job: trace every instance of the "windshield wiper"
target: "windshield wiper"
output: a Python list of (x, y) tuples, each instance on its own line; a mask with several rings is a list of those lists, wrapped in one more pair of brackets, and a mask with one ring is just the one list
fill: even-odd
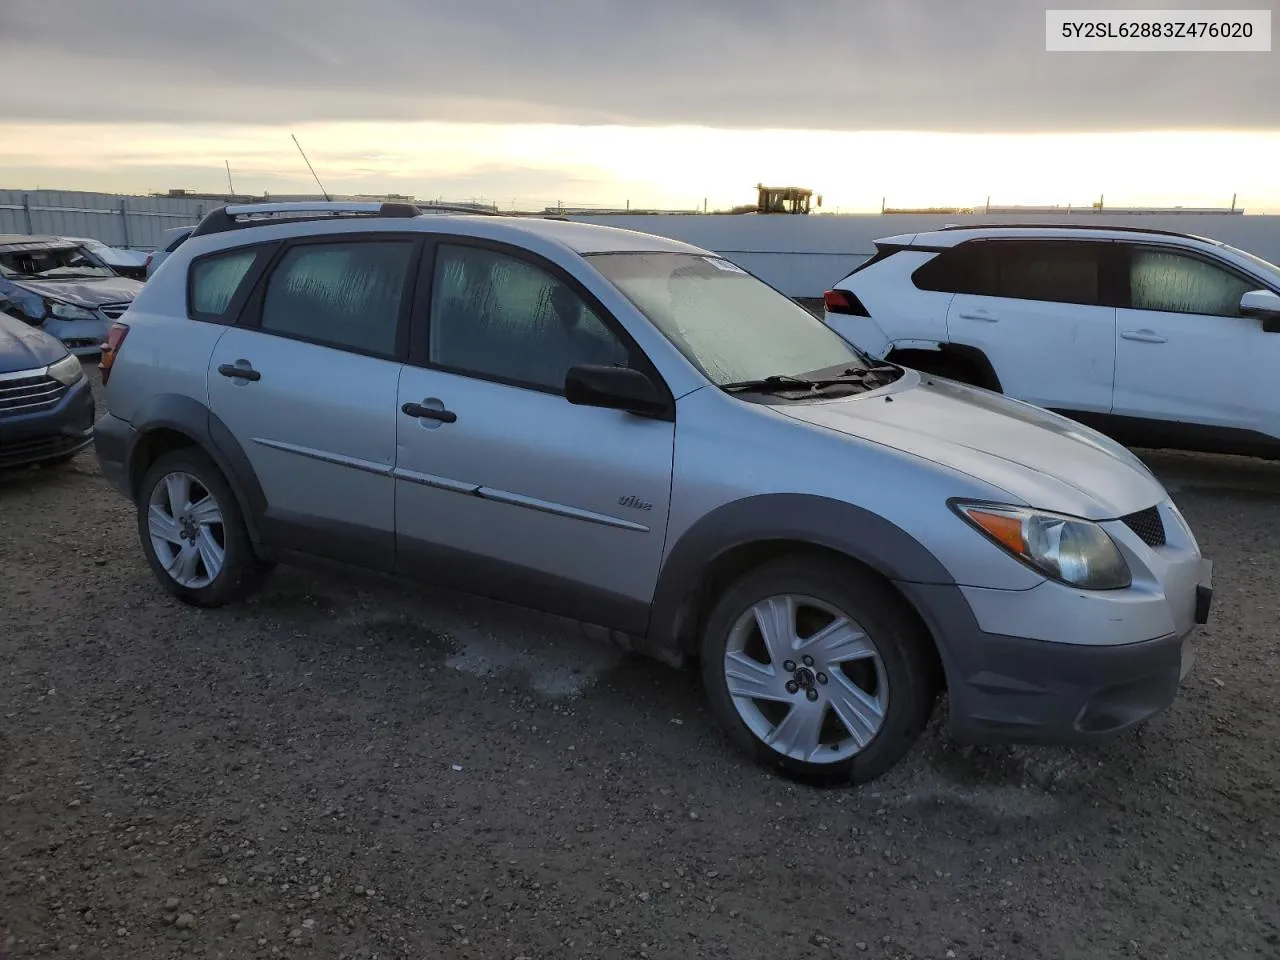
[(828, 387), (845, 385), (866, 387), (871, 389), (884, 384), (877, 382), (884, 374), (896, 371), (896, 367), (890, 364), (878, 364), (862, 368), (850, 367), (837, 374), (819, 377), (803, 377), (791, 375), (771, 375), (766, 377), (721, 384), (720, 388), (728, 392), (812, 392)]
[(849, 383), (864, 384), (871, 380), (876, 380), (887, 374), (895, 372), (897, 368), (889, 364), (878, 364), (862, 368), (849, 368), (838, 374), (819, 378), (814, 378), (809, 381), (815, 388)]
[(815, 381), (788, 375), (771, 375), (766, 377), (732, 382), (720, 385), (721, 389), (727, 392), (741, 392), (756, 391), (761, 392), (794, 390), (799, 389), (810, 390), (814, 388)]

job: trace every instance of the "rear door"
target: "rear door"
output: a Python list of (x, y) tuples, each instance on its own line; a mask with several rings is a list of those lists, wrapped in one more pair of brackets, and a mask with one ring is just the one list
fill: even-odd
[(974, 241), (959, 248), (966, 257), (948, 313), (948, 339), (952, 344), (977, 348), (990, 360), (1005, 394), (1046, 408), (1106, 413), (1111, 410), (1114, 375), (1116, 310), (1111, 289), (1115, 282), (1114, 245), (1109, 242), (1019, 239)]
[[(214, 349), (208, 373), (211, 410), (231, 431), (248, 458), (266, 497), (265, 512), (259, 521), (261, 536), (270, 545), (390, 572), (394, 564), (394, 480), (398, 380), (407, 346), (409, 313), (421, 245), (418, 237), (377, 233), (307, 237), (288, 242), (275, 252), (238, 325), (228, 330)], [(207, 298), (217, 300), (217, 271), (238, 269), (234, 259), (205, 258), (192, 263), (192, 305), (199, 306), (203, 271), (209, 274)]]
[[(1239, 304), (1244, 293), (1264, 288), (1263, 283), (1208, 255), (1158, 244), (1123, 244), (1127, 265), (1127, 300), (1117, 314), (1115, 414), (1165, 423), (1177, 433), (1186, 433), (1189, 426), (1251, 430), (1274, 437), (1280, 436), (1280, 334), (1265, 333), (1258, 318), (1240, 315)], [(1190, 436), (1164, 438), (1186, 443)]]

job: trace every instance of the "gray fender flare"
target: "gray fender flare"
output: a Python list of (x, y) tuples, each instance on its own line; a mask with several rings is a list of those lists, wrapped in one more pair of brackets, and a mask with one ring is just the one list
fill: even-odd
[(765, 494), (738, 500), (715, 509), (693, 524), (671, 548), (659, 574), (650, 615), (648, 638), (655, 646), (679, 649), (689, 601), (695, 598), (706, 570), (731, 549), (766, 541), (787, 541), (831, 549), (865, 565), (893, 581), (954, 585), (954, 578), (919, 541), (889, 521), (859, 506), (824, 497), (800, 494)]
[(226, 479), (237, 499), (252, 541), (259, 544), (259, 520), (265, 513), (267, 506), (266, 496), (247, 455), (227, 426), (202, 403), (188, 396), (173, 394), (161, 394), (150, 398), (139, 408), (132, 422), (135, 431), (126, 456), (126, 475), (129, 479), (131, 496), (136, 497), (134, 461), (137, 445), (150, 433), (159, 429), (170, 429), (188, 436), (207, 454), (212, 458)]

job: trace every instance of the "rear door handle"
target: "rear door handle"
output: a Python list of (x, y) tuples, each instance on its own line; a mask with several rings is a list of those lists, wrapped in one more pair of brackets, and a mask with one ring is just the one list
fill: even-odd
[(1123, 331), (1121, 337), (1128, 340), (1145, 343), (1167, 343), (1167, 337), (1162, 336), (1149, 329), (1141, 329), (1137, 330)]
[(426, 406), (422, 404), (413, 402), (408, 402), (402, 405), (402, 412), (410, 417), (430, 419), (446, 423), (454, 423), (457, 418), (455, 413), (446, 409)]
[(257, 371), (246, 361), (241, 361), (237, 364), (221, 364), (218, 368), (218, 372), (225, 377), (255, 382), (261, 380), (261, 374)]
[(984, 312), (960, 312), (959, 317), (963, 319), (990, 322), (998, 322), (998, 318)]

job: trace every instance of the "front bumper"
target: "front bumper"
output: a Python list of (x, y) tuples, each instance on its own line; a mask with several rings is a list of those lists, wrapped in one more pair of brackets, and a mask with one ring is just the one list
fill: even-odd
[[(1064, 643), (989, 633), (982, 630), (960, 586), (902, 584), (898, 585), (919, 610), (938, 641), (947, 679), (951, 734), (956, 740), (969, 743), (1081, 744), (1104, 739), (1142, 723), (1170, 707), (1194, 659), (1191, 639), (1197, 625), (1153, 639), (1121, 644)], [(1196, 592), (1196, 620), (1207, 620), (1212, 589), (1206, 582)]]
[(83, 377), (79, 382), (70, 386), (55, 407), (23, 415), (0, 416), (0, 468), (19, 467), (68, 457), (88, 445), (93, 439), (95, 408), (91, 385), (87, 377)]
[(80, 320), (65, 320), (50, 316), (43, 322), (41, 329), (60, 340), (74, 354), (80, 357), (95, 356), (101, 354), (101, 345), (106, 339), (112, 323), (110, 319), (103, 317)]

